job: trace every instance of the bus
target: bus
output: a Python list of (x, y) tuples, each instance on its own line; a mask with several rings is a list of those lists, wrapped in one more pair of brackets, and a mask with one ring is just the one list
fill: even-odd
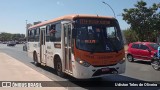
[(123, 42), (121, 30), (118, 21), (113, 17), (105, 16), (91, 15), (81, 14), (77, 15), (68, 15), (64, 16), (54, 19), (42, 22), (38, 24), (32, 26), (27, 29), (28, 43), (27, 51), (29, 56), (32, 57), (35, 65), (41, 65), (48, 66), (54, 68), (59, 76), (64, 76), (64, 74), (67, 74), (79, 79), (95, 78), (110, 75), (117, 74), (121, 74), (125, 72), (125, 59), (124, 42)]

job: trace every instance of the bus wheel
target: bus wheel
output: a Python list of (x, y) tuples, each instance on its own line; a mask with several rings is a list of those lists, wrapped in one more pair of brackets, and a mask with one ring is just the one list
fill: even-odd
[(64, 77), (64, 73), (62, 71), (62, 64), (60, 58), (58, 58), (56, 59), (55, 68), (58, 76), (63, 77)]
[(39, 66), (41, 64), (37, 62), (39, 61), (38, 60), (36, 52), (35, 51), (33, 55), (34, 65)]

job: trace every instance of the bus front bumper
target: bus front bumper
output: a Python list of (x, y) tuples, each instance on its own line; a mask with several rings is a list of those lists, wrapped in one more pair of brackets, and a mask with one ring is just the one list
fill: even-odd
[(76, 78), (82, 79), (93, 78), (102, 77), (115, 74), (120, 74), (125, 73), (126, 62), (125, 61), (122, 63), (117, 63), (116, 65), (112, 66), (98, 67), (88, 66), (90, 67), (85, 67), (81, 65), (77, 62), (75, 60), (75, 63), (74, 63), (76, 67), (73, 69), (73, 76)]

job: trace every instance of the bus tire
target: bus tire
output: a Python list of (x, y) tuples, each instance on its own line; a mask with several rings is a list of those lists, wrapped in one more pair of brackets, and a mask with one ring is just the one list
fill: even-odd
[(33, 56), (34, 65), (39, 66), (40, 66), (40, 63), (38, 63), (37, 53), (35, 52), (34, 51)]
[(57, 75), (61, 77), (64, 77), (64, 73), (62, 71), (62, 65), (61, 60), (58, 56), (56, 59), (55, 57), (55, 67)]

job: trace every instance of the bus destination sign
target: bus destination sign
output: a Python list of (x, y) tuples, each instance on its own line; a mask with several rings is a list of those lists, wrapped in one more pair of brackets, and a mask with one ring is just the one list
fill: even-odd
[(95, 24), (108, 25), (110, 24), (110, 21), (98, 19), (79, 19), (79, 23), (82, 24)]

